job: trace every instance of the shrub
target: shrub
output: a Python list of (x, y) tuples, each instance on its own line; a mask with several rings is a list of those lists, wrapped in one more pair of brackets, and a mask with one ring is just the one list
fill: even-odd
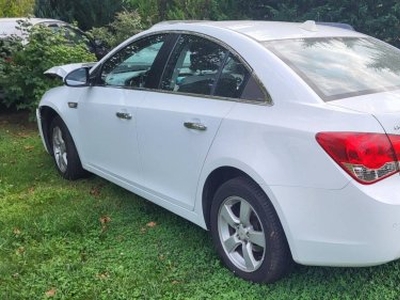
[(4, 0), (0, 0), (0, 17), (19, 17), (19, 16), (31, 14), (33, 11), (35, 0), (20, 0), (16, 1)]
[(115, 13), (122, 10), (122, 0), (73, 0), (75, 1), (67, 0), (36, 0), (35, 2), (34, 13), (36, 17), (61, 19), (62, 20), (70, 23), (76, 21), (81, 29), (88, 30), (95, 26), (102, 26), (109, 23), (113, 20)]
[(115, 47), (123, 41), (137, 33), (143, 30), (141, 15), (135, 10), (130, 12), (125, 11), (117, 13), (113, 22), (106, 26), (107, 27), (94, 28), (89, 32), (95, 40), (101, 41), (111, 48)]
[(64, 30), (55, 31), (47, 27), (41, 26), (31, 26), (29, 21), (21, 21), (19, 29), (23, 37), (13, 35), (10, 39), (4, 40), (0, 46), (0, 84), (1, 96), (0, 103), (7, 107), (14, 106), (18, 109), (27, 109), (33, 112), (45, 91), (54, 86), (61, 84), (60, 80), (48, 78), (42, 73), (54, 65), (60, 65), (77, 62), (96, 61), (94, 55), (89, 52), (84, 44), (71, 44), (65, 37)]

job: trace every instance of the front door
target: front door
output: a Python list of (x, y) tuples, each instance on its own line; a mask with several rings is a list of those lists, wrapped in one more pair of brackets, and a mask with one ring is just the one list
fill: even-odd
[(115, 182), (122, 183), (126, 188), (130, 185), (141, 185), (141, 167), (137, 135), (137, 108), (146, 97), (147, 93), (144, 88), (152, 78), (149, 74), (164, 43), (165, 35), (155, 35), (138, 40), (118, 51), (105, 62), (98, 73), (97, 80), (94, 86), (87, 87), (78, 106), (80, 128), (81, 132), (82, 160), (88, 170), (101, 175)]

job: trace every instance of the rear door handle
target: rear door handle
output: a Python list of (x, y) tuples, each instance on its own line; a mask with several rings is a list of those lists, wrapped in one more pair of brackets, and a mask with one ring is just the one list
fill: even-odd
[(130, 113), (122, 112), (117, 112), (116, 115), (118, 118), (123, 119), (129, 120), (132, 119), (132, 115)]
[(186, 128), (202, 131), (205, 131), (207, 128), (204, 124), (200, 123), (192, 122), (185, 122), (184, 125)]

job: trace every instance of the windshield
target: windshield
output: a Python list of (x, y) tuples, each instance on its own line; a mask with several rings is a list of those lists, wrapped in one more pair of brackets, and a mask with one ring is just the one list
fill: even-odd
[(273, 52), (285, 62), (312, 87), (317, 94), (325, 101), (335, 100), (347, 97), (369, 94), (393, 90), (400, 88), (400, 50), (373, 38), (307, 38), (305, 39), (285, 40), (266, 42), (265, 46)]

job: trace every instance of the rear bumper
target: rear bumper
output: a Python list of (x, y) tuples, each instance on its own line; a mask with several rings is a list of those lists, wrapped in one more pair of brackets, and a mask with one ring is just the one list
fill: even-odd
[(295, 187), (271, 187), (278, 204), (277, 210), (279, 214), (287, 236), (294, 260), (299, 263), (307, 265), (336, 266), (366, 266), (382, 264), (400, 258), (400, 176), (396, 174), (376, 184), (364, 186), (354, 182), (349, 183), (346, 187), (340, 190), (315, 189)]

